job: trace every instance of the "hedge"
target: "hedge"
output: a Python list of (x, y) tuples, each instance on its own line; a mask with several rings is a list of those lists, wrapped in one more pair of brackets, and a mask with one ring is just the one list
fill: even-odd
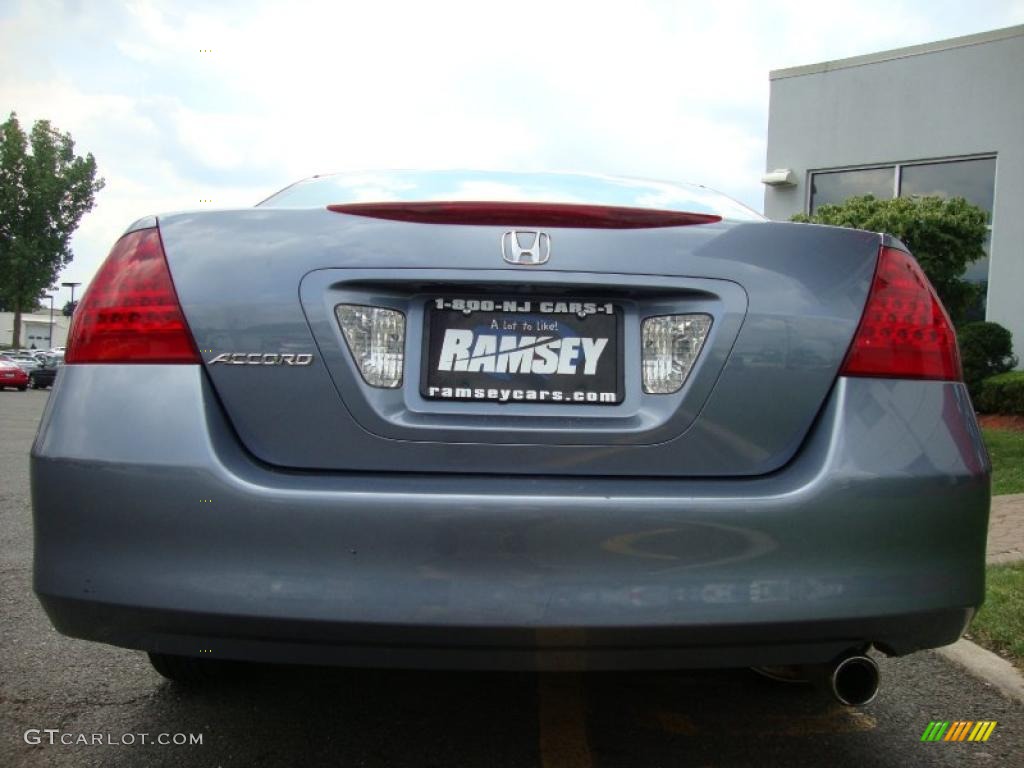
[(1024, 415), (1024, 371), (1011, 371), (986, 378), (980, 384), (974, 405), (979, 412), (986, 413), (1015, 414)]
[(1012, 353), (1012, 336), (1009, 330), (994, 322), (973, 322), (957, 328), (957, 335), (960, 347), (964, 378), (973, 399), (979, 397), (981, 384), (986, 379), (995, 375), (1010, 371), (1015, 367), (1017, 360)]

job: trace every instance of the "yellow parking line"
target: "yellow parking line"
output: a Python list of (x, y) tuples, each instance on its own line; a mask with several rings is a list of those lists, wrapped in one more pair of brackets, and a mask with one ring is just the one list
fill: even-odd
[[(877, 721), (869, 715), (855, 709), (836, 705), (821, 713), (784, 715), (766, 714), (750, 724), (730, 726), (730, 733), (763, 736), (783, 736), (804, 737), (813, 735), (867, 732), (877, 729)], [(700, 729), (690, 715), (672, 711), (662, 710), (653, 713), (656, 726), (665, 732), (677, 735), (696, 735)]]
[(572, 673), (551, 673), (539, 675), (538, 683), (539, 750), (542, 768), (591, 768), (592, 762), (587, 737), (583, 690), (581, 675)]
[(659, 711), (655, 713), (655, 719), (659, 727), (664, 731), (671, 734), (678, 735), (694, 736), (698, 733), (698, 729), (693, 720), (687, 715), (680, 713), (668, 711)]

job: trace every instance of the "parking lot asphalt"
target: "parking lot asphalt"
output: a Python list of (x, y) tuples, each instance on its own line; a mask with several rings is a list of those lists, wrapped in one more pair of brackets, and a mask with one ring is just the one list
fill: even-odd
[[(179, 690), (152, 671), (142, 653), (63, 638), (52, 629), (31, 591), (32, 544), (28, 453), (48, 392), (0, 391), (0, 756), (0, 766), (416, 766), (539, 766), (557, 768), (664, 766), (1024, 766), (1024, 708), (931, 651), (900, 659), (880, 659), (883, 687), (875, 702), (860, 708), (841, 707), (805, 688), (766, 681), (747, 670), (566, 674), (413, 672), (267, 667), (247, 668), (212, 690)], [(990, 720), (999, 723), (986, 743), (920, 742), (923, 731), (932, 720)], [(162, 734), (201, 735), (202, 744), (156, 744)], [(92, 741), (97, 733), (103, 743), (61, 745), (59, 740)]]

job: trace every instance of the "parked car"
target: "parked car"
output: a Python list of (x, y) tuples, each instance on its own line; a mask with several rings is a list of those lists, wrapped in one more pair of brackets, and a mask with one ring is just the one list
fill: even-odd
[(863, 704), (877, 691), (878, 673), (868, 648), (896, 656), (955, 642), (983, 599), (990, 466), (962, 378), (953, 326), (923, 272), (904, 245), (890, 235), (770, 221), (702, 187), (585, 176), (408, 172), (314, 177), (287, 188), (251, 210), (205, 211), (144, 218), (115, 244), (74, 314), (65, 365), (32, 451), (36, 591), (55, 627), (67, 635), (146, 650), (158, 671), (178, 681), (201, 678), (213, 669), (209, 658), (385, 666), (595, 668), (806, 665), (823, 671), (840, 701)]
[(39, 362), (33, 355), (17, 352), (19, 353), (9, 354), (7, 355), (8, 359), (17, 365), (27, 373), (29, 373), (39, 366)]
[(23, 391), (28, 387), (29, 381), (29, 376), (21, 367), (11, 360), (4, 358), (0, 358), (0, 390), (10, 387)]
[(35, 389), (39, 389), (51, 387), (55, 381), (59, 368), (63, 366), (63, 360), (55, 356), (51, 356), (41, 361), (38, 367), (29, 372), (29, 386)]

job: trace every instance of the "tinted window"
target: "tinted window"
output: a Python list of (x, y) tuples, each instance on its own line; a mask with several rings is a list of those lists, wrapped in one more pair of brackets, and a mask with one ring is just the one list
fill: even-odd
[(261, 206), (277, 208), (321, 207), (332, 203), (414, 201), (518, 201), (582, 203), (716, 214), (728, 219), (748, 221), (762, 221), (763, 217), (741, 204), (721, 194), (700, 186), (595, 175), (465, 171), (379, 171), (334, 174), (311, 178), (288, 187), (262, 202)]
[(811, 213), (820, 205), (829, 204), (840, 204), (851, 197), (872, 194), (878, 198), (887, 199), (892, 198), (895, 186), (895, 167), (816, 173), (812, 175), (811, 204)]
[(980, 283), (987, 283), (989, 278), (989, 258), (991, 242), (991, 232), (984, 245), (985, 256), (978, 260), (968, 265), (963, 275), (963, 279), (969, 282)]
[[(904, 197), (933, 195), (945, 198), (961, 197), (982, 208), (991, 215), (994, 195), (995, 158), (911, 165), (902, 166), (900, 195)], [(985, 257), (969, 265), (963, 276), (968, 282), (988, 282), (989, 257)], [(985, 245), (986, 255), (989, 250), (989, 241)]]
[(991, 213), (993, 204), (994, 190), (995, 158), (914, 165), (902, 166), (900, 197), (933, 195), (946, 198), (961, 197)]

